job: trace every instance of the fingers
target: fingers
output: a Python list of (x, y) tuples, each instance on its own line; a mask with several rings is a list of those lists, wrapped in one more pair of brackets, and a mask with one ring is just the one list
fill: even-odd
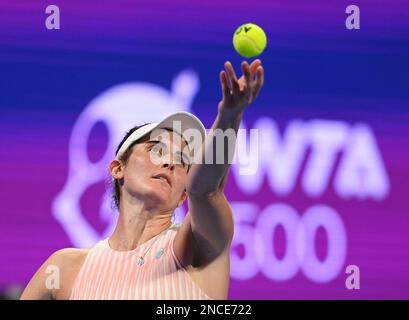
[(230, 90), (226, 73), (225, 71), (221, 71), (220, 74), (220, 78), (221, 86), (223, 97), (224, 100), (231, 95), (230, 94)]
[(245, 87), (240, 89), (243, 89), (244, 93), (250, 95), (251, 87), (251, 75), (250, 68), (247, 62), (248, 61), (243, 61), (241, 65), (244, 78)]
[(243, 76), (238, 80), (232, 64), (228, 61), (225, 64), (226, 71), (220, 71), (220, 79), (223, 96), (224, 99), (230, 98), (237, 99), (241, 99), (241, 97), (249, 97), (251, 102), (258, 94), (264, 82), (264, 70), (259, 59), (256, 59), (249, 65), (247, 61), (243, 61), (241, 65)]
[(264, 83), (264, 70), (262, 66), (259, 66), (256, 71), (256, 78), (255, 83), (253, 89), (253, 99), (255, 99)]
[(239, 95), (240, 87), (234, 70), (233, 67), (229, 61), (228, 60), (225, 64), (225, 66), (228, 76), (229, 76), (232, 88), (231, 87), (233, 96), (237, 96)]
[(251, 64), (250, 67), (251, 78), (252, 76), (253, 78), (256, 73), (258, 67), (261, 66), (261, 60), (259, 59), (254, 60)]

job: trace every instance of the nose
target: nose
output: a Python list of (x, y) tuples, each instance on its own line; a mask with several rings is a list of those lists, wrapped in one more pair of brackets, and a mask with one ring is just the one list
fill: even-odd
[(167, 163), (163, 163), (163, 167), (165, 168), (169, 168), (172, 172), (174, 170), (175, 166), (173, 163), (169, 163), (165, 162)]

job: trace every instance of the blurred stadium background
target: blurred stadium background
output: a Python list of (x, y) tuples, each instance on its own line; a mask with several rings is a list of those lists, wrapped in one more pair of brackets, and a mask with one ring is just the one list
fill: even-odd
[[(156, 120), (173, 111), (186, 110), (198, 115), (209, 129), (216, 114), (220, 93), (218, 74), (227, 59), (238, 69), (242, 58), (233, 50), (232, 37), (235, 28), (245, 22), (255, 22), (266, 30), (268, 47), (261, 56), (266, 72), (265, 86), (257, 101), (246, 111), (243, 128), (259, 128), (261, 159), (248, 158), (258, 163), (257, 171), (245, 176), (239, 174), (240, 165), (233, 165), (226, 192), (234, 207), (236, 231), (232, 254), (230, 299), (409, 299), (409, 213), (408, 190), (409, 164), (409, 89), (409, 4), (404, 1), (258, 1), (254, 3), (236, 0), (195, 2), (186, 0), (112, 1), (24, 1), (0, 2), (0, 192), (1, 196), (0, 245), (0, 290), (2, 299), (15, 299), (44, 260), (59, 248), (87, 246), (108, 234), (117, 214), (110, 209), (107, 165), (120, 138), (133, 125)], [(352, 3), (360, 7), (361, 30), (347, 30), (345, 8)], [(61, 30), (47, 30), (45, 8), (50, 4), (58, 5), (61, 17)], [(347, 265), (357, 265), (360, 270), (360, 290), (348, 290), (345, 286)], [(301, 240), (294, 226), (300, 220), (307, 229)], [(255, 240), (256, 232), (264, 237), (262, 245)], [(187, 210), (185, 206), (176, 214), (179, 220)]]

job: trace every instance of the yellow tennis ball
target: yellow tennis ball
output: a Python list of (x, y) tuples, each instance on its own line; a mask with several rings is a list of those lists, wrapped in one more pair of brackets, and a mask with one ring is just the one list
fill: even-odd
[(247, 58), (250, 58), (258, 55), (262, 53), (266, 47), (267, 41), (266, 35), (263, 29), (256, 25), (251, 23), (246, 23), (237, 28), (234, 34), (233, 39), (233, 44), (236, 51), (241, 55)]

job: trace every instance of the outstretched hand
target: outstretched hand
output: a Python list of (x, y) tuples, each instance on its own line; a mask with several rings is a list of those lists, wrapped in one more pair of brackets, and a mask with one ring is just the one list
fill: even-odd
[(233, 67), (228, 60), (225, 64), (226, 71), (220, 71), (220, 79), (222, 90), (222, 99), (218, 105), (219, 113), (223, 115), (234, 116), (241, 114), (246, 107), (251, 103), (252, 103), (257, 96), (264, 82), (264, 71), (260, 61), (258, 58), (249, 65), (247, 61), (243, 61), (241, 65), (243, 74), (238, 80)]

